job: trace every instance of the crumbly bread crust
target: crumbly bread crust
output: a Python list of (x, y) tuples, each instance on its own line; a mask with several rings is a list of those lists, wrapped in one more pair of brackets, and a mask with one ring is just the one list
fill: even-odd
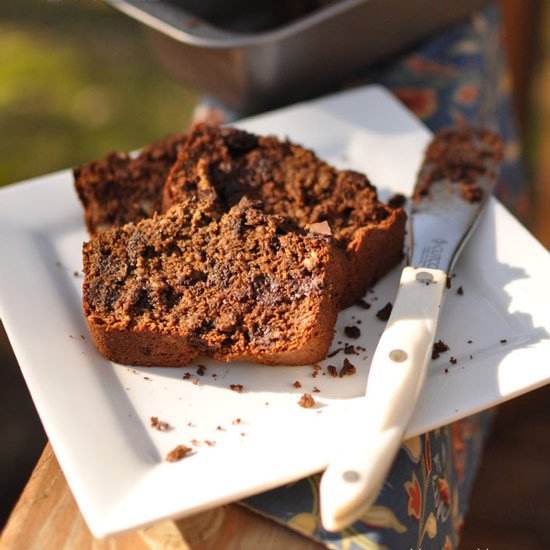
[(87, 229), (92, 234), (106, 230), (113, 226), (119, 226), (146, 218), (161, 210), (162, 189), (167, 176), (186, 138), (185, 134), (177, 134), (156, 142), (145, 148), (134, 159), (128, 153), (114, 152), (99, 160), (94, 161), (73, 170), (76, 190), (84, 209), (84, 218)]
[(374, 282), (401, 260), (406, 217), (403, 209), (389, 207), (378, 200), (376, 190), (364, 175), (348, 170), (337, 170), (321, 160), (311, 151), (287, 141), (282, 141), (274, 137), (260, 137), (238, 129), (216, 127), (200, 124), (193, 129), (167, 179), (163, 194), (163, 210), (192, 197), (216, 202), (223, 209), (228, 209), (244, 196), (261, 202), (265, 212), (289, 217), (302, 227), (326, 221), (334, 237), (346, 254), (347, 260), (346, 271), (347, 285), (341, 306), (346, 307), (358, 300)]
[(303, 230), (285, 218), (264, 214), (259, 204), (244, 199), (223, 214), (215, 204), (192, 199), (175, 205), (165, 214), (94, 235), (83, 248), (85, 278), (83, 288), (84, 313), (94, 342), (104, 357), (119, 363), (148, 366), (181, 366), (190, 362), (197, 354), (206, 353), (220, 361), (249, 360), (255, 363), (297, 365), (314, 363), (325, 357), (333, 337), (333, 330), (344, 285), (344, 255), (330, 236)]

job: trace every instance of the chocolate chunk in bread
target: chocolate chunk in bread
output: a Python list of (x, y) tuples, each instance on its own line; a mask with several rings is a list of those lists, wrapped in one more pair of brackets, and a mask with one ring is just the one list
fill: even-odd
[(183, 145), (186, 136), (178, 134), (152, 144), (144, 149), (133, 159), (128, 153), (114, 152), (99, 160), (74, 169), (75, 187), (80, 200), (84, 208), (84, 215), (86, 227), (91, 234), (105, 230), (113, 226), (118, 226), (150, 217), (161, 210), (162, 189), (169, 171), (176, 159), (178, 151)]
[(83, 246), (84, 266), (83, 304), (85, 316), (95, 345), (105, 357), (118, 363), (148, 366), (183, 366), (200, 353), (206, 353), (218, 360), (248, 360), (259, 363), (296, 365), (313, 363), (325, 357), (333, 337), (333, 330), (344, 284), (344, 255), (331, 236), (308, 232), (283, 217), (265, 214), (259, 204), (243, 199), (223, 213), (216, 204), (191, 198), (170, 208), (165, 214), (96, 234)]

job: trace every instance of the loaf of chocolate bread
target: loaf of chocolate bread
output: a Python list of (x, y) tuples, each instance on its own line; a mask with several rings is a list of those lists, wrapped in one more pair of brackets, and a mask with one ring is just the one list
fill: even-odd
[(295, 365), (310, 364), (325, 358), (330, 344), (345, 282), (345, 255), (330, 235), (323, 234), (322, 227), (313, 225), (308, 232), (284, 217), (263, 213), (261, 204), (244, 198), (223, 211), (216, 202), (190, 198), (174, 205), (164, 214), (95, 234), (83, 248), (85, 278), (83, 288), (84, 313), (95, 345), (105, 357), (118, 363), (148, 366), (181, 366), (187, 364), (198, 354), (204, 353), (223, 361), (243, 359), (257, 363)]
[(193, 197), (216, 202), (223, 210), (228, 210), (244, 196), (261, 202), (265, 212), (288, 217), (304, 228), (315, 223), (326, 222), (331, 233), (346, 255), (346, 288), (340, 307), (347, 307), (363, 296), (370, 286), (401, 260), (406, 218), (404, 209), (389, 207), (378, 200), (376, 189), (363, 174), (348, 170), (338, 170), (318, 158), (313, 152), (298, 145), (272, 137), (261, 137), (239, 129), (216, 127), (200, 124), (193, 129), (169, 174), (163, 192), (163, 209)]
[(154, 212), (160, 212), (162, 191), (166, 178), (185, 140), (185, 134), (178, 134), (154, 143), (145, 148), (133, 159), (128, 153), (114, 152), (99, 160), (74, 169), (75, 187), (80, 200), (84, 208), (84, 216), (86, 227), (91, 234), (105, 230), (113, 226), (118, 226), (152, 216)]

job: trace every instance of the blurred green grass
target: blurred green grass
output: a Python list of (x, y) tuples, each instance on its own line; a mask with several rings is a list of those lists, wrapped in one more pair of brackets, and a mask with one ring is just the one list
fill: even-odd
[(138, 23), (98, 0), (0, 0), (0, 186), (5, 184), (79, 164), (99, 157), (111, 150), (132, 150), (187, 126), (198, 95), (165, 73), (149, 48), (146, 37)]

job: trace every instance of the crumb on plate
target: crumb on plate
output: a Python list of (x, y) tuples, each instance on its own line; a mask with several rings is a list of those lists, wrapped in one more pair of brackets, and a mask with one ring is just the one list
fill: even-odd
[(168, 462), (175, 462), (179, 461), (192, 451), (192, 449), (184, 445), (180, 445), (177, 446), (166, 455), (165, 460)]

